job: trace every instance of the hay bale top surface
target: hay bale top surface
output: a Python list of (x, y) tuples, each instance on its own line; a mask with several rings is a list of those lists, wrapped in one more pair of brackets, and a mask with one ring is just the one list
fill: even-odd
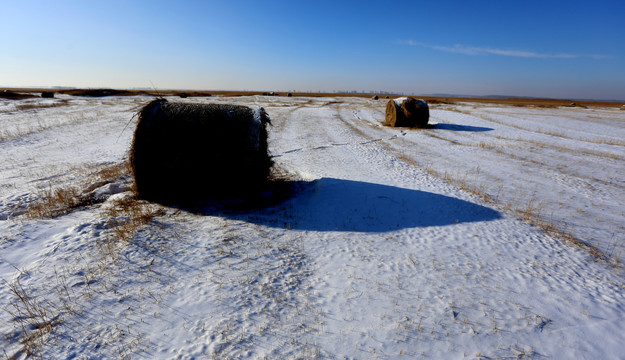
[(398, 98), (397, 98), (393, 100), (397, 106), (401, 106), (402, 104), (403, 103), (409, 99), (408, 97), (400, 97)]

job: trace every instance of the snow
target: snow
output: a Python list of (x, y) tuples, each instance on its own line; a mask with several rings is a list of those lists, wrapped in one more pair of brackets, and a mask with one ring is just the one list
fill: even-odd
[(260, 132), (261, 126), (265, 126), (265, 124), (262, 124), (262, 120), (261, 117), (264, 110), (261, 106), (250, 106), (253, 116), (253, 124), (252, 122), (253, 127), (251, 128), (250, 137), (251, 142), (254, 146), (254, 150), (258, 150), (260, 143)]
[[(0, 343), (4, 355), (25, 358), (22, 336), (35, 333), (35, 327), (24, 326), (26, 309), (11, 289), (22, 289), (32, 300), (30, 309), (45, 309), (53, 330), (42, 335), (36, 352), (43, 358), (392, 358), (518, 358), (522, 357), (622, 359), (625, 336), (625, 288), (622, 265), (613, 265), (622, 256), (625, 210), (623, 171), (625, 160), (625, 113), (615, 108), (542, 108), (463, 103), (430, 106), (432, 129), (414, 130), (383, 127), (385, 104), (361, 98), (252, 97), (170, 99), (176, 101), (264, 106), (271, 119), (269, 146), (277, 165), (296, 179), (295, 192), (283, 202), (256, 209), (231, 210), (208, 207), (197, 212), (145, 203), (157, 215), (127, 240), (117, 240), (113, 225), (128, 219), (114, 212), (118, 202), (132, 197), (127, 177), (108, 183), (93, 180), (93, 171), (126, 160), (138, 109), (152, 100), (145, 97), (77, 98), (59, 95), (55, 98), (0, 101)], [(50, 189), (79, 185), (96, 202), (52, 219), (32, 219), (23, 214), (28, 205)], [(521, 219), (526, 211), (599, 250), (608, 260), (597, 259), (587, 248), (547, 233)]]
[(397, 107), (401, 106), (404, 101), (408, 100), (408, 97), (397, 97), (399, 98), (395, 98), (394, 101)]

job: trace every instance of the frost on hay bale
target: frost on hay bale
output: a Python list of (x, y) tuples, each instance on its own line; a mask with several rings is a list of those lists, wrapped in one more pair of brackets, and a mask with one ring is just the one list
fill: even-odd
[(44, 98), (54, 98), (54, 92), (50, 91), (45, 91), (41, 93), (41, 97)]
[(419, 100), (408, 97), (403, 97), (388, 101), (386, 109), (386, 120), (385, 124), (392, 127), (415, 127), (424, 128), (427, 126), (429, 118), (429, 108), (427, 104), (424, 100)]
[(169, 203), (186, 203), (202, 200), (231, 199), (244, 198), (258, 193), (266, 183), (273, 163), (268, 152), (266, 125), (271, 123), (263, 107), (249, 107), (236, 105), (171, 103), (163, 99), (157, 99), (145, 106), (139, 113), (139, 117), (130, 152), (130, 160), (138, 194), (141, 198)]

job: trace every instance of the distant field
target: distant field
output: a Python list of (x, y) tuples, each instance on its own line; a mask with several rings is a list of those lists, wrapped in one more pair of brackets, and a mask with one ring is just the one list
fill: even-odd
[[(28, 95), (39, 96), (41, 92), (47, 91), (51, 91), (62, 94), (78, 96), (87, 96), (95, 91), (107, 91), (109, 96), (133, 96), (140, 95), (163, 96), (178, 96), (182, 93), (186, 94), (190, 97), (202, 97), (219, 95), (229, 97), (240, 96), (263, 95), (270, 91), (223, 91), (217, 90), (213, 91), (179, 90), (134, 90), (112, 89), (61, 89), (37, 88), (0, 88), (0, 98), (3, 97), (1, 92), (7, 90)], [(550, 107), (567, 106), (590, 107), (613, 107), (617, 108), (623, 106), (625, 102), (581, 101), (562, 99), (520, 98), (515, 97), (504, 98), (443, 97), (421, 96), (416, 96), (425, 100), (429, 103), (447, 103), (451, 104), (461, 102), (468, 102), (502, 104), (516, 106), (529, 106)], [(390, 98), (395, 98), (405, 95), (393, 95), (370, 93), (360, 93), (356, 94), (350, 93), (299, 92), (291, 92), (292, 96), (303, 97), (362, 97), (367, 98), (378, 95), (383, 102), (386, 96)], [(287, 96), (288, 92), (275, 92), (275, 96)]]

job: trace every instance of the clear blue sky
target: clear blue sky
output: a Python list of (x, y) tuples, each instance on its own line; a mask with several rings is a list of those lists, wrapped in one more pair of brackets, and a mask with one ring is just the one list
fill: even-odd
[(291, 0), (169, 1), (147, 0), (66, 1), (0, 0), (0, 86), (59, 86), (127, 88), (144, 87), (197, 89), (330, 91), (335, 90), (379, 90), (420, 94), (445, 93), (480, 95), (510, 95), (567, 98), (625, 99), (625, 1), (548, 1), (467, 0), (459, 1), (359, 1)]

